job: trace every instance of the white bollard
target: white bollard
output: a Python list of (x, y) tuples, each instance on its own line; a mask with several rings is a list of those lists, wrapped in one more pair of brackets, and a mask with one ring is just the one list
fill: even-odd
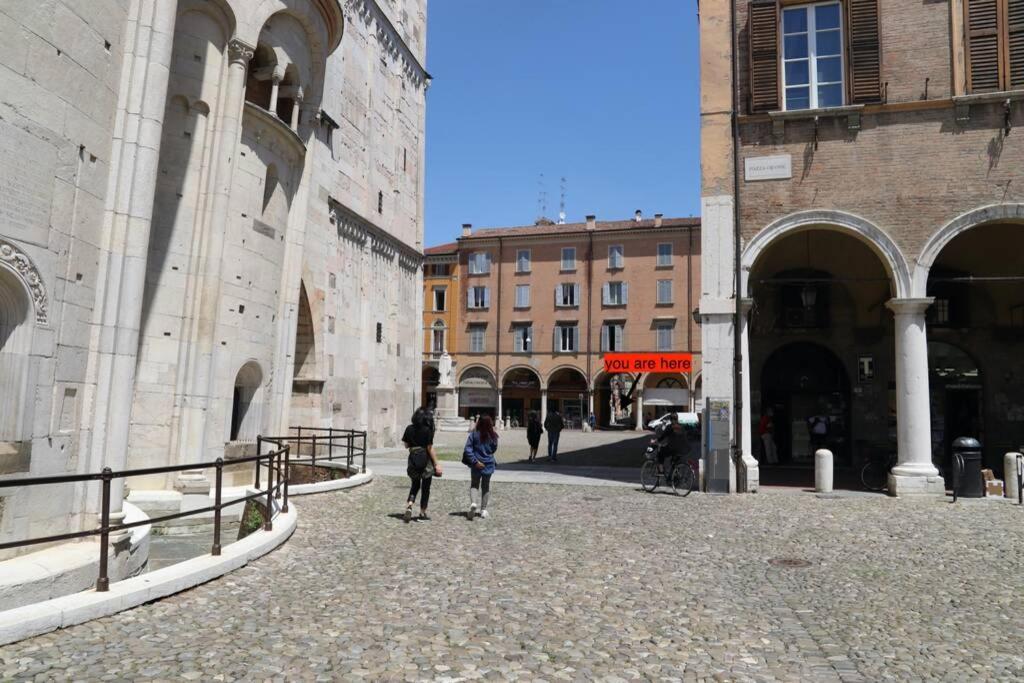
[(815, 491), (819, 493), (827, 493), (833, 491), (833, 453), (827, 449), (820, 449), (815, 452)]
[(1004, 489), (1005, 497), (1015, 501), (1019, 498), (1017, 471), (1017, 459), (1022, 454), (1014, 452), (1009, 452), (1004, 455)]

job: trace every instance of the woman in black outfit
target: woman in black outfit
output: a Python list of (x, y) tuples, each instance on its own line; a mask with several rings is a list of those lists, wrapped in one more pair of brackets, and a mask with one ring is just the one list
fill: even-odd
[[(419, 520), (429, 520), (427, 513), (432, 477), (442, 475), (442, 467), (437, 459), (433, 445), (434, 429), (433, 417), (429, 410), (420, 407), (414, 414), (402, 437), (403, 442), (410, 452), (408, 473), (411, 479), (411, 485), (404, 514), (405, 521), (410, 521), (412, 517), (412, 510), (417, 496), (421, 491)], [(424, 461), (424, 468), (414, 467), (413, 462)]]
[(543, 428), (536, 412), (530, 412), (527, 427), (527, 438), (530, 449), (529, 462), (535, 461), (536, 456)]

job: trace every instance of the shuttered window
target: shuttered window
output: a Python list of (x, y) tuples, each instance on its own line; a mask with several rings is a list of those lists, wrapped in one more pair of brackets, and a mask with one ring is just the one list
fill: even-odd
[(973, 93), (995, 92), (1024, 88), (1024, 0), (965, 0), (969, 89)]
[(774, 111), (779, 108), (778, 4), (776, 0), (751, 0), (749, 8), (749, 44), (751, 111), (756, 112)]
[(881, 102), (880, 53), (880, 21), (878, 0), (847, 0), (847, 28), (849, 35), (849, 90), (851, 102), (856, 104)]
[(750, 106), (752, 113), (779, 109), (794, 110), (841, 106), (845, 103), (872, 103), (881, 101), (879, 0), (846, 0), (842, 3), (834, 1), (787, 6), (780, 11), (777, 0), (750, 0), (749, 11)]

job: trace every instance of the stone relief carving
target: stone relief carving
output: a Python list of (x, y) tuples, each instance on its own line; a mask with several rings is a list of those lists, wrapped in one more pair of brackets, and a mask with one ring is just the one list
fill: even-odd
[(35, 313), (35, 319), (38, 324), (48, 325), (48, 301), (43, 280), (30, 258), (9, 242), (0, 240), (0, 261), (6, 263), (19, 275), (26, 285), (30, 293)]

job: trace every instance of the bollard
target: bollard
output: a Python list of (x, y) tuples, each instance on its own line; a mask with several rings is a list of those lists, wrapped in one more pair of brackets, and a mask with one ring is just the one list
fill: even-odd
[(833, 491), (833, 453), (827, 449), (820, 449), (815, 452), (815, 491), (819, 493), (828, 493)]
[(1004, 455), (1004, 491), (1005, 497), (1012, 499), (1016, 499), (1021, 502), (1022, 494), (1020, 477), (1021, 463), (1024, 463), (1024, 455), (1016, 452), (1009, 452)]

